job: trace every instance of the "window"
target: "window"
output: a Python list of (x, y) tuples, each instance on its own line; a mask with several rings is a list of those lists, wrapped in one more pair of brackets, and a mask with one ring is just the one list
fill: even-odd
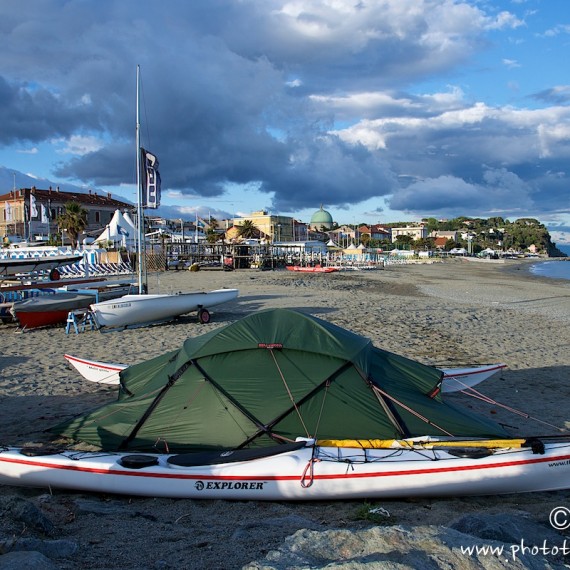
[(94, 212), (95, 216), (95, 223), (100, 223), (101, 218), (100, 213), (100, 211), (96, 211)]

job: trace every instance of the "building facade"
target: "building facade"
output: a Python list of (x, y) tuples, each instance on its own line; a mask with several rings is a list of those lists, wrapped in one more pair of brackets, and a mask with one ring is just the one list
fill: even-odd
[(307, 239), (307, 226), (291, 217), (287, 216), (273, 215), (264, 210), (252, 212), (250, 215), (233, 219), (233, 227), (241, 226), (246, 221), (251, 221), (254, 226), (259, 230), (261, 239), (265, 239), (274, 242), (281, 242), (302, 241)]
[(368, 226), (363, 225), (358, 228), (359, 233), (362, 235), (367, 234), (372, 240), (376, 240), (380, 241), (384, 240), (391, 241), (391, 228), (386, 228), (378, 224)]
[(397, 236), (409, 236), (415, 240), (422, 239), (426, 239), (428, 236), (428, 232), (426, 227), (422, 225), (417, 226), (397, 227), (391, 228), (392, 242), (397, 241)]
[(59, 234), (63, 228), (59, 228), (57, 224), (57, 217), (65, 211), (65, 205), (70, 202), (79, 203), (87, 212), (87, 218), (88, 224), (84, 232), (88, 233), (103, 229), (111, 220), (116, 209), (124, 211), (134, 209), (134, 205), (112, 198), (111, 193), (99, 193), (91, 191), (85, 193), (60, 191), (59, 188), (44, 190), (33, 187), (13, 190), (0, 196), (0, 235), (8, 239), (14, 238), (25, 239), (33, 242), (39, 235), (44, 238), (53, 234)]

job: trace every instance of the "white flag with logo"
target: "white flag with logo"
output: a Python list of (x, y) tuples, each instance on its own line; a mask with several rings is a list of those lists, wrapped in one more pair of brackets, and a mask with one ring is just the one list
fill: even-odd
[(159, 162), (157, 156), (141, 147), (142, 171), (142, 206), (145, 208), (157, 208), (160, 206), (161, 189), (161, 178), (158, 170)]
[(38, 216), (38, 211), (37, 209), (35, 196), (32, 194), (30, 194), (30, 219)]
[(47, 209), (44, 204), (41, 204), (41, 222), (45, 224), (49, 223), (48, 212), (47, 214)]
[(5, 203), (5, 218), (7, 222), (9, 222), (13, 221), (13, 216), (11, 203), (7, 201)]

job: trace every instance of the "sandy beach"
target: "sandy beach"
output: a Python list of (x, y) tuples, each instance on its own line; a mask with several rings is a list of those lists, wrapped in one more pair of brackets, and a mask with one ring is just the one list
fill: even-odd
[[(9, 445), (48, 441), (43, 429), (115, 398), (115, 389), (86, 382), (63, 359), (65, 353), (90, 359), (129, 364), (139, 363), (180, 346), (183, 341), (265, 308), (282, 307), (297, 308), (372, 339), (376, 346), (431, 365), (454, 367), (501, 362), (509, 367), (480, 386), (480, 390), (497, 403), (491, 405), (459, 394), (448, 397), (510, 427), (514, 435), (553, 434), (561, 427), (570, 431), (570, 282), (541, 278), (529, 274), (527, 262), (492, 264), (454, 260), (442, 263), (388, 266), (384, 270), (301, 275), (285, 271), (170, 271), (149, 277), (150, 292), (171, 292), (236, 287), (241, 291), (238, 300), (212, 309), (212, 322), (201, 326), (193, 314), (169, 324), (105, 334), (95, 331), (66, 335), (64, 327), (22, 332), (14, 325), (1, 325), (0, 382), (0, 444)], [(25, 499), (41, 507), (55, 525), (57, 537), (76, 541), (80, 548), (72, 557), (58, 561), (55, 567), (100, 569), (161, 568), (237, 568), (262, 559), (298, 529), (366, 528), (372, 523), (361, 516), (363, 501), (297, 504), (124, 498), (2, 486), (2, 501)], [(386, 501), (381, 504), (390, 513), (383, 524), (444, 525), (467, 512), (519, 513), (546, 524), (552, 507), (570, 502), (570, 491), (500, 497)], [(37, 532), (11, 517), (1, 517), (0, 538), (37, 536)], [(517, 416), (499, 405), (504, 404), (525, 413)]]

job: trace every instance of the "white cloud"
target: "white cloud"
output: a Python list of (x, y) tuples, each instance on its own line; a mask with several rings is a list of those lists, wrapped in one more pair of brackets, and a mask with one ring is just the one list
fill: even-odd
[(494, 18), (489, 18), (487, 26), (488, 29), (498, 29), (507, 28), (514, 29), (525, 25), (524, 21), (519, 19), (513, 14), (507, 11), (502, 11)]
[(501, 61), (505, 66), (512, 69), (521, 67), (521, 65), (518, 61), (510, 59), (505, 58)]
[(99, 137), (89, 136), (73, 135), (67, 139), (60, 139), (54, 142), (58, 143), (62, 146), (58, 149), (58, 153), (63, 154), (72, 154), (82, 156), (97, 151), (105, 146), (103, 141)]

